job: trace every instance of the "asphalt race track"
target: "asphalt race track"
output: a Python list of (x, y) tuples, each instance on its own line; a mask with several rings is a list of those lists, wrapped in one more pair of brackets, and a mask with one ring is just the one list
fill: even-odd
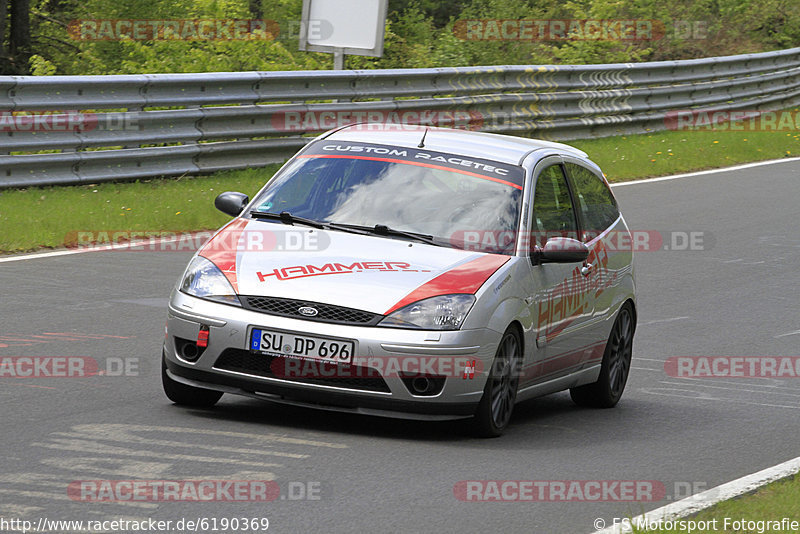
[[(507, 435), (491, 441), (472, 438), (464, 422), (433, 423), (385, 419), (282, 406), (226, 395), (212, 411), (174, 407), (161, 392), (159, 360), (168, 295), (191, 253), (98, 252), (0, 263), (0, 356), (92, 357), (106, 374), (75, 378), (0, 378), (2, 464), (0, 468), (0, 516), (33, 520), (162, 519), (269, 518), (269, 532), (472, 532), (487, 531), (580, 534), (595, 531), (595, 520), (634, 515), (800, 455), (800, 391), (798, 379), (672, 378), (665, 373), (664, 360), (674, 356), (799, 356), (800, 328), (797, 287), (800, 258), (800, 162), (791, 162), (614, 188), (630, 228), (636, 231), (658, 231), (668, 245), (672, 235), (702, 231), (702, 250), (662, 250), (636, 254), (639, 312), (632, 375), (621, 403), (615, 410), (577, 409), (565, 392), (518, 405)], [(658, 502), (463, 502), (454, 497), (454, 485), (465, 480), (644, 480), (662, 483), (667, 496)], [(67, 491), (75, 480), (276, 480), (282, 496), (271, 502), (88, 502)]]

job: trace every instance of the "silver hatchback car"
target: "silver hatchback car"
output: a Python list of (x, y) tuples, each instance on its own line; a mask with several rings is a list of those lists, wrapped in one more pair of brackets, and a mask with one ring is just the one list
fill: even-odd
[(568, 389), (578, 405), (612, 408), (620, 399), (629, 374), (636, 321), (635, 289), (630, 232), (601, 171), (583, 152), (563, 144), (514, 137), (439, 128), (363, 124), (344, 127), (321, 135), (287, 162), (252, 200), (242, 193), (223, 193), (214, 201), (218, 209), (234, 217), (197, 252), (171, 294), (161, 376), (167, 397), (179, 405), (211, 406), (226, 392), (297, 405), (375, 415), (428, 419), (473, 418), (477, 432), (485, 436), (499, 436), (508, 425), (515, 402)]

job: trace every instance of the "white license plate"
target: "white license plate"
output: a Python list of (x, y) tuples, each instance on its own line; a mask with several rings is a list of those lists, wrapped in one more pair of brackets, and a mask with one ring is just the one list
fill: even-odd
[(266, 355), (273, 356), (293, 357), (326, 361), (338, 363), (351, 363), (355, 344), (351, 341), (323, 338), (258, 328), (253, 328), (251, 332), (249, 349)]

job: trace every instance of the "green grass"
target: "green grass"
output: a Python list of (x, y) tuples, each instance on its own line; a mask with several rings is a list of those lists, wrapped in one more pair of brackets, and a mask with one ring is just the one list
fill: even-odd
[[(181, 231), (216, 229), (229, 218), (213, 208), (213, 199), (220, 191), (240, 191), (253, 195), (272, 175), (279, 165), (273, 165), (267, 168), (225, 172), (203, 177), (186, 177), (178, 179), (158, 179), (129, 183), (110, 183), (82, 186), (61, 186), (15, 190), (0, 190), (0, 253), (12, 253), (64, 246), (68, 235), (80, 231)], [(742, 132), (668, 131), (658, 133), (576, 141), (569, 143), (589, 153), (591, 158), (601, 166), (611, 181), (621, 181), (731, 165), (746, 162), (800, 155), (800, 132)]]
[(589, 157), (603, 169), (610, 181), (623, 181), (734, 165), (742, 163), (800, 155), (800, 132), (762, 131), (758, 132), (667, 131), (657, 133), (572, 141), (568, 143), (588, 153)]
[[(697, 522), (694, 529), (690, 529), (688, 524), (683, 529), (663, 530), (655, 530), (633, 529), (637, 533), (660, 534), (739, 534), (761, 532), (776, 534), (798, 532), (800, 523), (800, 475), (775, 482), (764, 487), (754, 493), (720, 503), (685, 520), (693, 520)], [(792, 528), (765, 529), (766, 524), (758, 525), (758, 521), (781, 521), (784, 517), (798, 522), (793, 531)], [(743, 520), (757, 523), (734, 525), (733, 522)], [(706, 528), (698, 528), (700, 520), (706, 522)]]
[(74, 240), (75, 232), (128, 231), (184, 231), (216, 229), (231, 218), (214, 209), (213, 201), (218, 194), (225, 191), (240, 191), (253, 196), (278, 169), (279, 164), (263, 168), (224, 172), (209, 176), (119, 183), (106, 183), (84, 186), (61, 186), (0, 191), (0, 252), (18, 252), (44, 248), (63, 247), (68, 239)]

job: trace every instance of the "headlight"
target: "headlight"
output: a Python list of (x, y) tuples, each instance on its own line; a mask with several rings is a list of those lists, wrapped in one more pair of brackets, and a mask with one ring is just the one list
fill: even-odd
[(184, 273), (180, 286), (181, 291), (193, 296), (226, 304), (242, 306), (231, 285), (223, 273), (212, 261), (197, 255), (191, 262)]
[(405, 328), (413, 328), (431, 330), (456, 330), (460, 328), (467, 314), (475, 302), (474, 294), (450, 294), (421, 300), (406, 306), (386, 316), (378, 325), (383, 326)]

